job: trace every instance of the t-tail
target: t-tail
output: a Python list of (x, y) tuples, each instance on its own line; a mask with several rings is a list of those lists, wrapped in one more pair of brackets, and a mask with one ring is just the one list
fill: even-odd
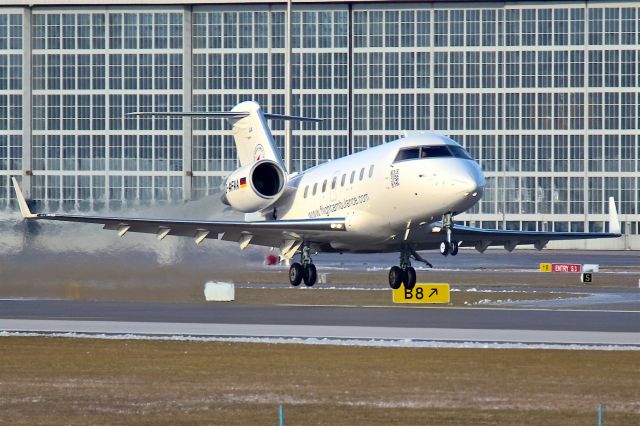
[(252, 101), (245, 101), (235, 106), (231, 111), (219, 112), (136, 112), (128, 115), (147, 116), (176, 116), (199, 117), (215, 117), (226, 118), (231, 124), (239, 161), (240, 167), (229, 175), (225, 181), (222, 198), (222, 202), (241, 212), (248, 213), (258, 212), (258, 216), (264, 219), (268, 217), (275, 218), (276, 214), (275, 206), (280, 198), (285, 194), (289, 177), (281, 155), (278, 151), (270, 129), (267, 124), (267, 119), (275, 119), (319, 122), (319, 119), (267, 113), (263, 112), (259, 104)]
[(231, 111), (205, 111), (201, 112), (195, 111), (169, 112), (134, 112), (127, 115), (146, 116), (177, 116), (200, 117), (215, 117), (226, 118), (231, 124), (239, 161), (241, 167), (263, 160), (270, 160), (277, 163), (284, 172), (285, 168), (282, 157), (279, 153), (274, 141), (273, 136), (266, 120), (273, 119), (320, 122), (320, 119), (267, 113), (262, 110), (259, 104), (253, 101), (244, 101), (235, 106)]

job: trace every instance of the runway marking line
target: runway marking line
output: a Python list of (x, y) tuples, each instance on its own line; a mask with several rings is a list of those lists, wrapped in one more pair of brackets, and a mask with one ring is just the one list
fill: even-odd
[(609, 310), (587, 309), (555, 309), (533, 308), (514, 308), (488, 307), (484, 308), (480, 307), (466, 307), (444, 306), (406, 306), (384, 305), (351, 305), (321, 304), (309, 305), (303, 304), (278, 304), (274, 306), (307, 307), (334, 307), (357, 308), (383, 308), (406, 309), (441, 309), (464, 310), (475, 310), (490, 311), (494, 310), (511, 311), (529, 311), (552, 312), (590, 312), (613, 313), (640, 313), (640, 310)]

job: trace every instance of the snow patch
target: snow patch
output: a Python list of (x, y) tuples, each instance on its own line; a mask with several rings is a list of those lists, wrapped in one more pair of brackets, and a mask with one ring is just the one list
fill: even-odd
[(640, 346), (624, 345), (556, 344), (485, 342), (476, 342), (472, 341), (464, 342), (438, 341), (411, 339), (355, 339), (323, 338), (281, 337), (210, 337), (183, 335), (155, 335), (133, 334), (100, 334), (78, 333), (45, 333), (0, 331), (0, 337), (51, 337), (120, 340), (143, 340), (166, 341), (250, 343), (267, 344), (293, 344), (376, 347), (421, 348), (488, 349), (538, 349), (563, 350), (636, 351), (640, 350)]

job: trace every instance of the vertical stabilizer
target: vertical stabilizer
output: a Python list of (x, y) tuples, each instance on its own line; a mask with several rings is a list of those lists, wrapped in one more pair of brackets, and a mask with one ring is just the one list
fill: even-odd
[(232, 126), (232, 130), (237, 150), (240, 165), (243, 166), (265, 159), (271, 160), (277, 163), (284, 169), (283, 160), (277, 149), (271, 132), (269, 128), (264, 114), (259, 104), (252, 101), (245, 101), (235, 106), (231, 112), (245, 112), (249, 115), (245, 117), (233, 117), (228, 119)]

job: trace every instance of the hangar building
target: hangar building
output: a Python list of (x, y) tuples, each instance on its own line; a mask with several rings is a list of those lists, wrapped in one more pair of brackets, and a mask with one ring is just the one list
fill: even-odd
[(634, 1), (421, 2), (407, 1), (295, 1), (289, 18), (287, 1), (268, 0), (222, 1), (105, 1), (93, 7), (82, 1), (7, 0), (0, 9), (0, 210), (9, 209), (13, 197), (7, 176), (19, 175), (26, 194), (47, 210), (93, 211), (193, 199), (217, 193), (225, 176), (236, 167), (235, 148), (227, 125), (220, 119), (130, 118), (125, 113), (138, 110), (227, 110), (242, 100), (255, 99), (268, 111), (326, 118), (320, 125), (294, 123), (287, 145), (284, 123), (272, 122), (274, 133), (293, 171), (300, 171), (317, 164), (394, 139), (406, 131), (427, 130), (447, 134), (465, 146), (480, 163), (489, 180), (485, 196), (472, 212), (458, 217), (477, 226), (532, 230), (595, 231), (606, 230), (606, 197), (616, 196), (626, 238), (619, 248), (640, 247), (637, 228), (640, 221), (640, 5)]

